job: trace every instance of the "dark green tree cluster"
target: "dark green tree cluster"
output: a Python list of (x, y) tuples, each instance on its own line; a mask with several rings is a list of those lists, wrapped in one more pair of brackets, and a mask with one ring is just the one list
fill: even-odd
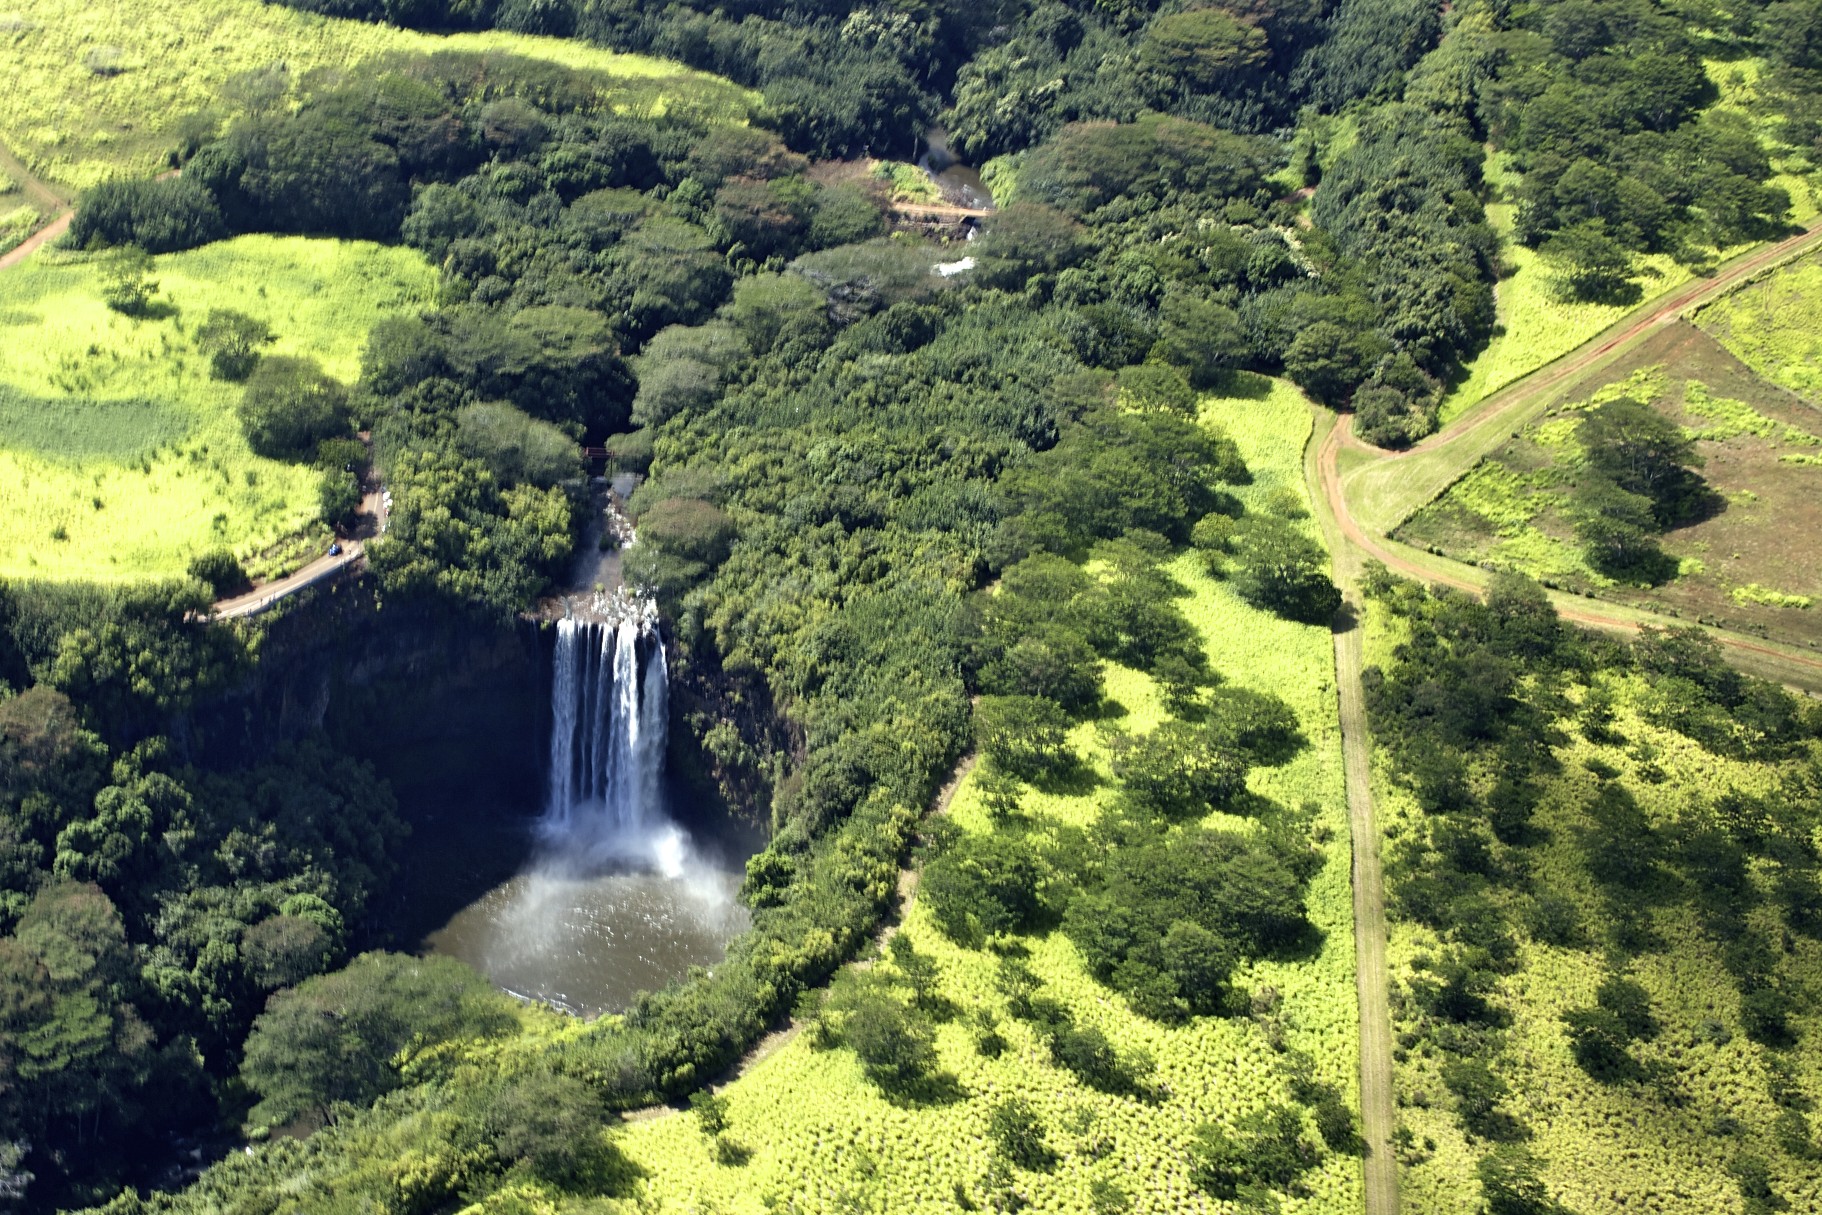
[[(1698, 630), (1649, 631), (1632, 645), (1579, 633), (1561, 624), (1540, 589), (1514, 574), (1496, 577), (1485, 604), (1381, 576), (1368, 579), (1372, 598), (1397, 620), (1404, 638), (1386, 669), (1367, 671), (1368, 700), (1375, 734), (1425, 815), (1391, 853), (1388, 871), (1395, 913), (1425, 926), (1437, 938), (1395, 1004), (1404, 1048), (1435, 1048), (1457, 1114), (1470, 1135), (1493, 1146), (1479, 1168), (1488, 1203), (1509, 1210), (1559, 1211), (1523, 1150), (1525, 1094), (1514, 1092), (1502, 1050), (1510, 1013), (1496, 996), (1503, 977), (1524, 965), (1520, 942), (1605, 956), (1605, 975), (1591, 1003), (1564, 1010), (1560, 1027), (1572, 1058), (1596, 1081), (1626, 1088), (1633, 1099), (1673, 1106), (1681, 1101), (1676, 1066), (1641, 1049), (1666, 1032), (1663, 1012), (1628, 971), (1632, 958), (1690, 946), (1669, 941), (1657, 926), (1684, 916), (1712, 946), (1731, 980), (1742, 1031), (1765, 1051), (1769, 1065), (1796, 1040), (1796, 967), (1776, 944), (1818, 930), (1805, 905), (1822, 864), (1811, 834), (1822, 808), (1812, 771), (1819, 720), (1788, 692), (1728, 669), (1715, 643)], [(1689, 789), (1676, 799), (1682, 813), (1649, 810), (1639, 789), (1668, 779), (1642, 740), (1631, 742), (1617, 726), (1615, 688), (1627, 687), (1646, 718), (1685, 734), (1709, 751), (1759, 763), (1781, 792), (1766, 799), (1731, 790)], [(1572, 729), (1604, 750), (1572, 770), (1563, 762)], [(1723, 1041), (1731, 1031), (1718, 1020), (1695, 1027), (1697, 1042)], [(1578, 882), (1543, 882), (1545, 866), (1579, 872)], [(1636, 774), (1628, 776), (1608, 758), (1627, 761)]]
[(243, 678), (249, 668), (241, 640), (198, 619), (211, 593), (195, 587), (124, 592), (25, 587), (4, 596), (0, 707), (0, 932), (0, 1139), (31, 1144), (23, 1166), (37, 1175), (31, 1201), (63, 1205), (99, 1194), (133, 1170), (163, 1129), (217, 1118), (213, 1086), (230, 1078), (241, 1043), (270, 993), (328, 969), (344, 955), (349, 933), (391, 873), (403, 830), (390, 793), (368, 768), (313, 738), (285, 745), (251, 766), (216, 772), (187, 763), (170, 724)]
[(1703, 464), (1691, 439), (1675, 423), (1648, 405), (1624, 397), (1595, 406), (1577, 426), (1576, 437), (1583, 451), (1583, 467), (1572, 496), (1573, 523), (1590, 564), (1602, 573), (1635, 582), (1658, 583), (1675, 575), (1675, 562), (1659, 549), (1655, 536), (1666, 529), (1698, 520), (1718, 506), (1718, 499), (1695, 470)]

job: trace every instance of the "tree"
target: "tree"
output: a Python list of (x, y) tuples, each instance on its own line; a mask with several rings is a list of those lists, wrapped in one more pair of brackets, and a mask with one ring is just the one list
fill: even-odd
[(204, 583), (217, 598), (245, 589), (251, 585), (247, 573), (230, 550), (218, 549), (202, 553), (191, 560), (187, 570), (188, 574)]
[(1263, 65), (1271, 55), (1265, 31), (1256, 25), (1239, 19), (1221, 8), (1204, 8), (1156, 17), (1151, 24), (1140, 47), (1141, 61), (1175, 80), (1184, 89), (1196, 91), (1218, 91)]
[(232, 310), (212, 310), (195, 335), (196, 344), (211, 359), (211, 373), (214, 378), (234, 382), (244, 382), (252, 373), (260, 358), (259, 348), (274, 341), (275, 336), (266, 323), (244, 313)]
[(1138, 409), (1172, 412), (1193, 418), (1197, 405), (1197, 396), (1182, 372), (1177, 367), (1161, 362), (1148, 362), (1121, 368), (1117, 376), (1122, 398)]
[(108, 181), (85, 192), (72, 219), (66, 242), (70, 247), (84, 249), (107, 245), (134, 245), (156, 255), (195, 247), (227, 235), (223, 219), (213, 194), (201, 183), (184, 177), (143, 181)]
[(248, 381), (237, 410), (250, 447), (258, 454), (270, 458), (303, 462), (314, 458), (319, 442), (346, 434), (349, 427), (348, 393), (344, 386), (326, 374), (314, 359), (276, 356), (262, 359)]
[(109, 308), (128, 316), (139, 317), (149, 312), (151, 298), (158, 291), (158, 282), (150, 277), (154, 262), (145, 249), (130, 245), (119, 250), (103, 264), (102, 298)]
[(1586, 414), (1574, 432), (1588, 466), (1621, 489), (1650, 499), (1652, 516), (1659, 526), (1670, 526), (1686, 520), (1706, 505), (1706, 487), (1694, 471), (1704, 464), (1693, 439), (1661, 412), (1629, 398), (1621, 398), (1604, 403)]
[(1176, 292), (1166, 297), (1161, 308), (1160, 354), (1167, 361), (1184, 369), (1192, 385), (1205, 389), (1214, 385), (1223, 369), (1237, 364), (1248, 354), (1246, 334), (1239, 315), (1232, 309), (1194, 293)]
[(533, 417), (505, 402), (480, 402), (463, 407), (457, 414), (456, 446), (465, 454), (480, 459), (488, 465), (503, 484), (527, 482), (543, 489), (580, 476), (582, 470), (577, 442), (557, 426)]
[(1342, 404), (1368, 374), (1368, 361), (1359, 336), (1333, 321), (1317, 321), (1303, 327), (1292, 340), (1283, 356), (1285, 374), (1318, 400), (1331, 405)]
[(975, 708), (976, 736), (984, 757), (994, 766), (1025, 779), (1041, 778), (1062, 766), (1070, 756), (1067, 746), (1068, 717), (1059, 704), (1037, 696), (1014, 695), (1006, 696), (983, 696)]
[(260, 1099), (251, 1116), (256, 1123), (279, 1124), (309, 1113), (331, 1121), (336, 1103), (365, 1104), (400, 1084), (398, 1065), (435, 1044), (454, 1038), (485, 1037), (506, 1033), (516, 1026), (509, 1004), (481, 976), (452, 958), (415, 958), (392, 953), (362, 954), (341, 971), (315, 977), (272, 997), (247, 1040), (240, 1076)]
[(1674, 565), (1663, 554), (1654, 536), (1657, 526), (1651, 500), (1642, 494), (1629, 492), (1599, 474), (1584, 477), (1571, 496), (1571, 513), (1575, 530), (1591, 566), (1611, 576), (1655, 583), (1674, 573)]
[(1329, 577), (1327, 555), (1320, 546), (1288, 522), (1264, 516), (1248, 516), (1236, 530), (1236, 570), (1232, 581), (1239, 594), (1253, 605), (1305, 623), (1324, 623), (1340, 608), (1341, 594)]
[(1129, 799), (1146, 812), (1170, 818), (1200, 816), (1225, 803), (1244, 788), (1247, 764), (1241, 756), (1224, 745), (1218, 733), (1209, 727), (1172, 720), (1137, 738), (1123, 738), (1116, 746), (1114, 769)]
[(1303, 1138), (1303, 1123), (1297, 1110), (1289, 1106), (1272, 1106), (1243, 1115), (1232, 1132), (1217, 1122), (1197, 1126), (1191, 1148), (1192, 1180), (1215, 1197), (1233, 1200), (1253, 1185), (1282, 1189), (1291, 1186), (1302, 1173), (1319, 1162), (1321, 1153)]
[(1558, 232), (1543, 245), (1542, 253), (1555, 270), (1558, 296), (1571, 302), (1627, 303), (1638, 296), (1637, 288), (1631, 281), (1634, 270), (1631, 256), (1620, 242), (1611, 236), (1604, 220), (1592, 219), (1579, 222)]
[(12, 934), (0, 940), (0, 1074), (6, 1081), (0, 1092), (9, 1125), (30, 1127), (41, 1133), (59, 1129), (64, 1119), (76, 1123), (77, 1139), (86, 1137), (106, 1115), (128, 1112), (135, 1091), (148, 1074), (154, 1037), (126, 996), (135, 968), (118, 911), (98, 886), (81, 882), (49, 881), (27, 905)]

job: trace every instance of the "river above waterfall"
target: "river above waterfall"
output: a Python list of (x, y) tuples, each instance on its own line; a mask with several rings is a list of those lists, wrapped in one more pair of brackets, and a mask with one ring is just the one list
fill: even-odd
[(958, 206), (976, 209), (992, 209), (995, 205), (992, 193), (977, 170), (960, 163), (948, 147), (946, 133), (940, 128), (931, 128), (925, 135), (926, 150), (916, 163), (931, 179), (946, 202)]

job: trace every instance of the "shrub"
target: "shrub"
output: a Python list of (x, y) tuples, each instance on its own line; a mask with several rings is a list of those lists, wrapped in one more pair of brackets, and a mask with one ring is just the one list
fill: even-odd
[(1017, 1167), (1033, 1171), (1048, 1171), (1056, 1165), (1057, 1157), (1048, 1145), (1045, 1128), (1027, 1102), (1020, 1098), (1012, 1098), (996, 1103), (989, 1115), (988, 1132), (997, 1151), (1006, 1159)]
[(231, 552), (224, 548), (200, 554), (191, 560), (187, 569), (189, 575), (204, 583), (218, 599), (250, 587), (251, 583), (245, 570)]
[(249, 444), (257, 454), (275, 459), (303, 461), (313, 458), (321, 441), (346, 435), (349, 428), (348, 394), (344, 386), (326, 374), (314, 359), (275, 356), (262, 359), (249, 379), (237, 411)]

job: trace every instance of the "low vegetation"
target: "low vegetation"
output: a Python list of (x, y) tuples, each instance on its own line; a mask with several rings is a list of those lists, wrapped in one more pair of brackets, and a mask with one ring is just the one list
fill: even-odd
[[(1820, 635), (1803, 601), (1821, 591), (1808, 541), (1822, 420), (1789, 393), (1760, 379), (1696, 329), (1680, 324), (1652, 336), (1591, 395), (1551, 409), (1493, 452), (1396, 532), (1399, 539), (1462, 559), (1506, 565), (1558, 586), (1711, 623), (1724, 623), (1799, 641)], [(1662, 452), (1680, 451), (1685, 472), (1668, 474), (1677, 488), (1662, 506), (1614, 494), (1610, 467), (1635, 443), (1584, 429), (1613, 411), (1623, 411), (1660, 437)]]
[(1805, 1209), (1822, 1193), (1808, 1111), (1816, 1097), (1810, 1027), (1799, 993), (1814, 982), (1818, 956), (1812, 921), (1820, 718), (1811, 702), (1731, 671), (1699, 630), (1650, 630), (1634, 644), (1580, 634), (1558, 622), (1535, 583), (1501, 574), (1486, 606), (1384, 577), (1374, 578), (1369, 705), (1380, 750), (1376, 780), (1388, 830), (1400, 1157), (1407, 1200), (1438, 1211), (1610, 1209), (1648, 1201), (1665, 1211)]
[(1696, 323), (1742, 361), (1765, 378), (1808, 399), (1812, 404), (1822, 404), (1822, 377), (1816, 370), (1822, 355), (1822, 330), (1818, 329), (1816, 302), (1822, 295), (1822, 260), (1812, 256), (1781, 268), (1758, 281), (1707, 306), (1695, 317)]

